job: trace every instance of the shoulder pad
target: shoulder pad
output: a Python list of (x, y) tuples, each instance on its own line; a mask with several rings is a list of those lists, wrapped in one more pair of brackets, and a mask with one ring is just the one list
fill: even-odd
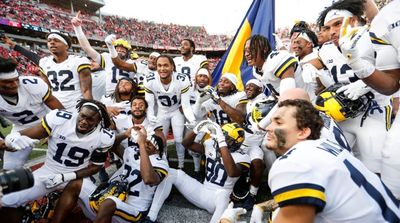
[(293, 66), (297, 67), (298, 63), (298, 60), (294, 57), (287, 51), (272, 51), (268, 56), (268, 57), (263, 66), (263, 69), (264, 73), (271, 73), (275, 76), (279, 78), (282, 76), (289, 67)]
[(66, 122), (72, 118), (74, 114), (68, 111), (55, 109), (55, 110), (50, 111), (44, 118), (47, 124), (52, 128), (55, 126), (63, 125)]
[(104, 128), (103, 128), (99, 131), (101, 131), (100, 144), (100, 148), (108, 149), (109, 148), (114, 144), (115, 138), (115, 132), (112, 130)]
[(49, 88), (48, 86), (41, 78), (33, 76), (20, 76), (19, 79), (20, 86), (28, 90), (29, 94), (35, 95), (39, 95), (38, 94), (43, 96), (48, 92)]

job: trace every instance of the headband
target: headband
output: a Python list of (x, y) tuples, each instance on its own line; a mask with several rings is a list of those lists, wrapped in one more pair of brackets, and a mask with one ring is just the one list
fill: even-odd
[(334, 10), (330, 10), (325, 17), (324, 21), (324, 25), (328, 24), (326, 23), (334, 19), (336, 19), (342, 17), (350, 17), (355, 16), (351, 12), (347, 10), (343, 10), (333, 9)]
[(152, 52), (149, 56), (149, 57), (154, 56), (155, 57), (159, 57), (160, 55), (160, 53), (156, 52)]
[(252, 79), (250, 80), (246, 83), (246, 87), (248, 84), (252, 84), (251, 83), (256, 85), (257, 86), (261, 88), (263, 88), (263, 84), (258, 80), (256, 79)]
[(226, 73), (222, 75), (221, 78), (226, 78), (233, 83), (236, 88), (236, 86), (238, 81), (237, 80), (236, 76), (234, 74), (230, 73)]
[(56, 33), (50, 33), (47, 38), (47, 39), (54, 38), (59, 40), (65, 44), (65, 45), (69, 46), (65, 38), (64, 38), (60, 35)]
[(95, 104), (91, 102), (87, 102), (83, 104), (82, 107), (86, 106), (90, 106), (95, 108), (101, 117), (101, 114), (102, 116), (100, 108)]
[(311, 43), (313, 46), (313, 41), (311, 40), (307, 34), (308, 33), (302, 32), (296, 37), (298, 38), (302, 38), (307, 41)]
[(19, 76), (17, 70), (13, 70), (15, 71), (7, 72), (0, 72), (0, 80), (12, 79), (17, 77)]

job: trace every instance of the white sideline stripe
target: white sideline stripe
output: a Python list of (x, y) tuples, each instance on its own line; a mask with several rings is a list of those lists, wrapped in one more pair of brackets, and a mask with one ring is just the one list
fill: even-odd
[(31, 150), (36, 151), (47, 151), (47, 149), (41, 148), (34, 148)]

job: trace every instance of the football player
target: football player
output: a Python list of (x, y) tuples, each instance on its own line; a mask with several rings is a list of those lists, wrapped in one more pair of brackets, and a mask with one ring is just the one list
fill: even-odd
[(130, 112), (130, 103), (133, 98), (136, 94), (137, 90), (137, 86), (135, 82), (130, 78), (124, 77), (122, 77), (118, 82), (116, 86), (115, 87), (115, 91), (110, 94), (103, 97), (102, 96), (101, 102), (105, 104), (107, 106), (107, 110), (112, 117), (117, 116), (120, 114), (129, 114)]
[(87, 55), (91, 58), (103, 68), (106, 72), (106, 93), (110, 94), (114, 91), (118, 81), (120, 79), (123, 77), (127, 77), (135, 79), (136, 67), (134, 72), (127, 72), (118, 68), (114, 65), (114, 61), (119, 59), (128, 63), (133, 64), (134, 62), (128, 58), (129, 52), (131, 50), (131, 46), (126, 40), (120, 39), (116, 40), (114, 35), (107, 36), (105, 41), (108, 48), (110, 52), (101, 54), (96, 51), (90, 44), (88, 40), (83, 32), (81, 25), (82, 21), (80, 17), (80, 12), (78, 12), (76, 16), (70, 20), (71, 22), (80, 45)]
[[(65, 190), (59, 201), (55, 211), (55, 215), (51, 222), (63, 222), (69, 212), (73, 209), (74, 205), (78, 199), (85, 215), (94, 222), (138, 222), (145, 216), (152, 202), (154, 193), (158, 185), (168, 174), (168, 162), (162, 159), (164, 144), (162, 139), (156, 135), (148, 135), (144, 126), (137, 126), (130, 130), (134, 131), (137, 138), (137, 144), (128, 147), (124, 149), (121, 147), (114, 151), (124, 160), (123, 166), (115, 172), (109, 183), (116, 186), (97, 194), (96, 186), (87, 178), (71, 182)], [(121, 189), (120, 194), (114, 196), (110, 195)]]
[[(250, 176), (250, 190), (248, 190), (248, 185), (236, 185), (232, 195), (237, 199), (240, 200), (244, 199), (242, 204), (238, 204), (248, 210), (253, 207), (258, 190), (261, 183), (262, 177), (265, 168), (264, 159), (264, 154), (261, 148), (261, 144), (265, 135), (265, 132), (255, 132), (251, 130), (252, 120), (252, 112), (257, 102), (267, 98), (263, 91), (263, 85), (258, 79), (252, 79), (247, 82), (245, 87), (246, 99), (241, 101), (236, 107), (236, 111), (232, 109), (227, 111), (228, 116), (235, 118), (231, 112), (241, 112), (246, 119), (234, 120), (235, 121), (241, 121), (240, 125), (244, 126), (245, 134), (245, 139), (241, 147), (241, 149), (249, 155), (251, 161)], [(243, 188), (246, 192), (244, 193), (237, 191), (236, 188)], [(242, 182), (240, 180), (237, 184)]]
[[(145, 98), (149, 105), (148, 114), (149, 121), (154, 125), (158, 122), (158, 123), (162, 124), (165, 137), (167, 137), (170, 124), (172, 126), (178, 159), (178, 168), (184, 168), (184, 160), (185, 150), (182, 144), (182, 140), (185, 116), (190, 126), (194, 126), (196, 120), (190, 105), (190, 90), (189, 92), (190, 85), (188, 77), (186, 75), (175, 73), (175, 65), (173, 60), (170, 56), (162, 55), (157, 58), (157, 73), (146, 77), (145, 88)], [(157, 103), (158, 109), (157, 114), (157, 118), (155, 117), (154, 104)], [(181, 108), (184, 114), (180, 111)]]
[(208, 70), (208, 62), (207, 58), (203, 55), (200, 55), (194, 54), (195, 50), (195, 44), (193, 40), (189, 39), (184, 39), (181, 41), (180, 52), (182, 56), (176, 57), (174, 58), (174, 62), (176, 66), (176, 72), (182, 74), (187, 75), (193, 87), (194, 84), (195, 76), (197, 71), (201, 68), (204, 68)]
[[(356, 27), (362, 21), (360, 18), (363, 13), (363, 4), (358, 0), (353, 0), (349, 1), (339, 1), (324, 10), (321, 14), (325, 15), (324, 20), (324, 25), (329, 29), (332, 42), (325, 43), (320, 49), (319, 54), (321, 60), (330, 72), (331, 77), (335, 83), (342, 83), (346, 85), (336, 90), (336, 94), (342, 92), (348, 98), (354, 101), (364, 98), (366, 94), (374, 93), (374, 98), (363, 114), (356, 117), (348, 118), (344, 121), (338, 122), (351, 146), (354, 154), (359, 159), (372, 171), (376, 173), (381, 173), (382, 149), (384, 141), (376, 139), (382, 139), (386, 137), (387, 131), (390, 126), (390, 118), (391, 114), (390, 97), (382, 95), (369, 87), (355, 75), (356, 72), (349, 66), (345, 56), (341, 52), (338, 47), (340, 30), (342, 24), (347, 26)], [(374, 53), (368, 32), (366, 32), (358, 38), (360, 38), (358, 46), (359, 54), (364, 60), (371, 64), (375, 63)], [(345, 17), (349, 17), (348, 21), (343, 23)], [(347, 105), (342, 106), (351, 106), (352, 102)]]
[(200, 183), (195, 179), (187, 175), (184, 171), (171, 168), (165, 182), (166, 186), (160, 194), (155, 193), (154, 201), (148, 215), (151, 221), (155, 221), (159, 211), (170, 192), (172, 185), (176, 187), (181, 194), (193, 204), (200, 208), (204, 209), (213, 215), (210, 222), (218, 222), (218, 221), (229, 202), (229, 197), (233, 189), (235, 183), (243, 171), (248, 171), (250, 164), (249, 156), (240, 152), (240, 147), (244, 139), (244, 130), (237, 123), (231, 123), (225, 124), (222, 128), (216, 123), (209, 120), (204, 120), (195, 127), (194, 132), (189, 133), (184, 140), (185, 147), (194, 151), (206, 154), (206, 178), (204, 183)]
[[(237, 82), (237, 79), (235, 75), (230, 73), (226, 73), (221, 76), (216, 89), (210, 88), (206, 91), (209, 96), (203, 95), (203, 99), (197, 100), (194, 106), (194, 111), (196, 115), (197, 119), (201, 119), (207, 114), (217, 123), (222, 126), (224, 124), (232, 122), (232, 120), (236, 120), (236, 122), (243, 122), (245, 116), (241, 113), (236, 111), (236, 107), (240, 102), (240, 101), (246, 97), (244, 92), (238, 91), (236, 86)], [(227, 114), (227, 110), (231, 114), (231, 118)]]
[(300, 73), (302, 69), (298, 69), (298, 62), (296, 58), (292, 57), (288, 51), (272, 51), (267, 38), (261, 35), (252, 35), (246, 42), (244, 48), (244, 56), (249, 66), (253, 67), (253, 76), (262, 82), (269, 90), (271, 92), (278, 95), (288, 89), (298, 87), (302, 88), (304, 84)]
[(398, 202), (386, 188), (377, 175), (370, 171), (344, 148), (325, 139), (315, 140), (319, 138), (323, 122), (318, 112), (311, 103), (303, 100), (286, 100), (279, 103), (279, 108), (272, 118), (272, 122), (267, 128), (267, 147), (281, 155), (274, 163), (270, 172), (268, 182), (275, 201), (280, 208), (273, 222), (368, 222), (400, 222), (400, 213)]
[(61, 110), (53, 110), (43, 117), (41, 124), (36, 125), (18, 132), (14, 132), (8, 135), (5, 140), (8, 147), (18, 149), (34, 143), (34, 139), (40, 139), (48, 137), (48, 149), (45, 161), (43, 166), (33, 172), (34, 180), (34, 186), (28, 189), (8, 194), (2, 198), (1, 202), (3, 207), (19, 207), (27, 202), (38, 198), (52, 191), (64, 188), (69, 181), (89, 176), (97, 172), (103, 164), (106, 158), (106, 151), (113, 145), (115, 138), (114, 132), (108, 129), (111, 123), (104, 105), (97, 101), (82, 99), (77, 105), (78, 112), (72, 113)]
[[(20, 76), (16, 70), (17, 62), (11, 58), (6, 59), (0, 56), (0, 115), (13, 123), (13, 127), (11, 133), (17, 132), (28, 128), (38, 124), (43, 116), (47, 113), (49, 109), (64, 109), (63, 105), (53, 96), (50, 88), (42, 79), (32, 76)], [(4, 158), (3, 169), (14, 169), (22, 167), (26, 161), (33, 147), (27, 146), (29, 147), (18, 148), (18, 151), (13, 152), (5, 151)], [(3, 139), (0, 139), (1, 142), (4, 143)]]
[[(120, 144), (125, 148), (137, 144), (136, 139), (131, 139), (131, 133), (130, 129), (134, 126), (140, 125), (145, 127), (146, 131), (150, 134), (154, 134), (161, 138), (166, 145), (166, 141), (163, 133), (161, 124), (155, 126), (150, 124), (150, 123), (146, 116), (146, 112), (148, 108), (148, 104), (144, 98), (140, 96), (134, 96), (131, 101), (131, 110), (130, 114), (119, 115), (113, 118), (115, 126), (116, 132), (119, 133), (116, 137), (116, 144), (122, 143)], [(121, 134), (121, 133), (125, 133), (126, 134)]]
[[(378, 91), (386, 95), (391, 95), (399, 90), (400, 70), (400, 28), (399, 23), (400, 19), (399, 14), (400, 4), (400, 0), (395, 0), (385, 6), (374, 19), (371, 24), (371, 28), (369, 32), (374, 50), (376, 51), (376, 63), (374, 67), (362, 58), (357, 46), (359, 44), (356, 40), (362, 32), (358, 33), (353, 38), (348, 34), (351, 32), (341, 33), (343, 34), (340, 38), (342, 52), (346, 57), (349, 64), (359, 78)], [(398, 136), (400, 132), (400, 117), (398, 112), (392, 126), (387, 135), (382, 152), (383, 156), (382, 169), (381, 176), (383, 181), (395, 195), (400, 200), (400, 167), (398, 145), (400, 144)]]
[(47, 41), (47, 45), (51, 55), (40, 59), (39, 64), (41, 73), (47, 76), (52, 88), (53, 95), (62, 103), (66, 110), (73, 112), (79, 99), (83, 98), (88, 99), (92, 99), (92, 84), (90, 68), (90, 62), (87, 58), (68, 54), (68, 50), (71, 46), (71, 39), (67, 36), (58, 32), (50, 32), (46, 37)]

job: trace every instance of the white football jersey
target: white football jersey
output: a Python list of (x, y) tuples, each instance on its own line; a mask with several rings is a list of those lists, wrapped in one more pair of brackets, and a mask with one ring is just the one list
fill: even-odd
[[(338, 47), (336, 47), (333, 43), (329, 42), (324, 44), (321, 48), (319, 52), (319, 56), (321, 60), (330, 72), (331, 77), (335, 83), (342, 83), (346, 84), (354, 82), (360, 79), (354, 74), (354, 73), (351, 67), (347, 63), (347, 59), (343, 56)], [(362, 58), (366, 60), (372, 64), (375, 64), (375, 59), (374, 57), (375, 53), (367, 31), (358, 42), (357, 47)], [(374, 99), (381, 108), (390, 104), (390, 97), (381, 94), (372, 89), (370, 90), (374, 95)]]
[(371, 41), (373, 44), (373, 48), (376, 53), (376, 68), (380, 70), (390, 70), (400, 68), (400, 27), (399, 23), (400, 19), (400, 1), (394, 0), (381, 9), (379, 13), (375, 17), (371, 23), (371, 28), (369, 32), (370, 33)]
[(52, 87), (52, 92), (55, 97), (62, 103), (66, 110), (74, 111), (78, 100), (83, 97), (80, 86), (79, 72), (86, 68), (90, 69), (90, 61), (85, 57), (77, 56), (73, 55), (69, 55), (67, 59), (60, 63), (55, 63), (53, 56), (44, 57), (39, 61), (39, 65), (44, 74), (47, 75)]
[(92, 72), (92, 95), (94, 100), (96, 100), (100, 101), (102, 97), (106, 95), (106, 73), (104, 70), (100, 70), (98, 71)]
[[(222, 157), (217, 158), (215, 146), (215, 141), (211, 139), (206, 135), (207, 138), (203, 143), (205, 151), (206, 161), (205, 165), (206, 171), (206, 176), (205, 180), (203, 184), (206, 188), (218, 190), (216, 189), (228, 189), (232, 190), (235, 184), (239, 177), (229, 177), (224, 167)], [(238, 151), (231, 153), (234, 163), (242, 165), (245, 168), (250, 168), (250, 159), (249, 155), (238, 150)]]
[[(232, 121), (229, 117), (223, 110), (220, 105), (216, 103), (211, 99), (209, 99), (201, 105), (202, 110), (206, 112), (211, 119), (220, 125), (221, 125), (232, 122)], [(241, 100), (245, 100), (246, 96), (245, 92), (239, 92), (239, 91), (235, 93), (227, 96), (221, 97), (221, 101), (222, 100), (229, 105), (234, 108), (239, 104)]]
[[(126, 148), (124, 151), (123, 158), (124, 163), (122, 167), (115, 172), (111, 179), (120, 179), (119, 175), (122, 174), (125, 176), (124, 180), (127, 180), (129, 188), (127, 199), (125, 202), (131, 206), (134, 210), (143, 211), (147, 211), (152, 203), (154, 194), (157, 186), (147, 185), (142, 180), (140, 172), (140, 157), (139, 148), (135, 146)], [(158, 154), (154, 154), (149, 156), (149, 158), (154, 170), (159, 174), (161, 179), (167, 176), (169, 168), (167, 161), (162, 159)]]
[(51, 91), (46, 83), (41, 79), (37, 77), (29, 76), (19, 76), (18, 101), (16, 105), (13, 105), (7, 102), (4, 98), (0, 96), (0, 116), (1, 116), (9, 120), (13, 123), (13, 132), (22, 130), (40, 123), (41, 118), (47, 113), (49, 109), (44, 103), (47, 99), (51, 93)]
[(354, 223), (375, 222), (400, 222), (400, 211), (398, 203), (390, 193), (376, 174), (371, 172), (357, 159), (345, 149), (336, 144), (326, 140), (308, 140), (296, 144), (283, 155), (274, 162), (270, 171), (268, 183), (275, 201), (282, 207), (290, 205), (303, 204), (315, 206), (317, 211), (314, 222), (350, 222)]
[[(129, 128), (133, 126), (132, 117), (131, 115), (121, 114), (112, 118), (115, 124), (117, 133), (122, 133), (129, 129)], [(154, 134), (155, 130), (161, 129), (162, 131), (162, 126), (156, 124), (156, 127), (150, 124), (147, 118), (145, 118), (141, 124), (145, 127), (148, 136), (149, 135)], [(138, 146), (137, 142), (133, 142), (130, 137), (129, 139), (124, 139), (121, 143), (121, 144), (125, 149), (129, 146), (134, 146), (134, 145)]]
[[(123, 77), (127, 77), (132, 79), (135, 80), (135, 78), (136, 74), (132, 72), (128, 72), (117, 68), (112, 61), (111, 55), (109, 53), (105, 52), (106, 53), (102, 53), (100, 59), (100, 63), (99, 63), (106, 73), (106, 93), (107, 95), (113, 93), (117, 84), (119, 79)], [(125, 62), (133, 64), (134, 62), (133, 60), (129, 59)]]
[(297, 59), (291, 55), (288, 51), (272, 51), (268, 56), (264, 63), (261, 71), (259, 71), (253, 66), (253, 76), (262, 82), (270, 91), (280, 93), (280, 83), (282, 76), (289, 67), (293, 66), (295, 67), (294, 80), (295, 78), (296, 87), (303, 88), (304, 84), (301, 74), (301, 69), (299, 69)]
[(161, 82), (160, 78), (157, 72), (152, 74), (146, 77), (145, 88), (146, 94), (152, 94), (154, 97), (159, 109), (166, 113), (176, 111), (181, 105), (181, 95), (189, 92), (190, 85), (189, 80), (186, 75), (175, 73), (172, 74), (172, 79), (169, 85), (168, 90), (166, 90)]
[(136, 75), (135, 80), (138, 85), (138, 93), (144, 95), (145, 93), (144, 87), (144, 83), (146, 80), (146, 76), (153, 74), (157, 71), (155, 70), (150, 70), (148, 67), (147, 61), (143, 60), (138, 61), (137, 59), (135, 62), (137, 67), (137, 71)]
[(48, 148), (45, 163), (47, 167), (60, 173), (65, 173), (79, 170), (88, 166), (89, 163), (95, 150), (103, 152), (112, 146), (116, 137), (112, 130), (102, 128), (100, 125), (92, 132), (90, 134), (79, 137), (77, 134), (76, 129), (78, 114), (77, 112), (72, 113), (60, 110), (51, 110), (42, 120), (42, 125), (50, 136), (48, 142)]
[(126, 101), (116, 102), (116, 100), (113, 94), (109, 95), (104, 95), (101, 99), (100, 101), (106, 106), (116, 107), (121, 108), (120, 114), (130, 114), (131, 112), (131, 103), (130, 101)]
[(184, 61), (183, 56), (176, 57), (175, 56), (174, 61), (176, 68), (177, 73), (183, 74), (187, 75), (190, 79), (191, 84), (195, 79), (196, 72), (203, 66), (208, 63), (206, 56), (202, 55), (198, 55), (194, 54), (188, 61)]
[(346, 150), (351, 151), (351, 147), (347, 141), (345, 136), (342, 130), (333, 119), (322, 112), (319, 113), (324, 123), (324, 125), (321, 130), (321, 133), (320, 138), (323, 139), (327, 139), (331, 141), (332, 142), (334, 142), (342, 147), (348, 149)]

